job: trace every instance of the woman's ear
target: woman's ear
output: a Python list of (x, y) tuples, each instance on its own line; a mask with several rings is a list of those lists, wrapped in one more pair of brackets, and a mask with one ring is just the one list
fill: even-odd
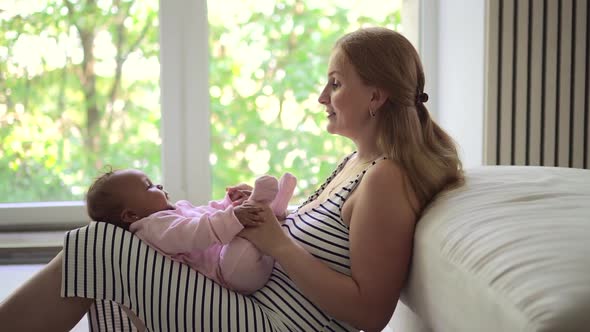
[(374, 112), (375, 112), (384, 104), (388, 97), (388, 94), (383, 90), (379, 88), (375, 88), (372, 93), (372, 95), (370, 103), (370, 109)]
[(125, 208), (121, 213), (121, 221), (125, 222), (123, 223), (128, 223), (130, 224), (140, 219), (137, 214), (134, 213), (134, 212), (127, 208)]

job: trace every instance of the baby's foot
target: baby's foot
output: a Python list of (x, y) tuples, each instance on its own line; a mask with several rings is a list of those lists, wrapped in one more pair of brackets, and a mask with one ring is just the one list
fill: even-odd
[(270, 204), (277, 195), (279, 191), (279, 184), (276, 178), (272, 176), (267, 175), (263, 175), (256, 179), (254, 187), (250, 199), (254, 201), (266, 204)]
[(297, 181), (296, 177), (290, 173), (285, 173), (279, 181), (278, 188), (278, 192), (274, 200), (271, 204), (271, 208), (276, 216), (281, 218), (281, 219), (285, 217), (289, 201), (293, 194)]

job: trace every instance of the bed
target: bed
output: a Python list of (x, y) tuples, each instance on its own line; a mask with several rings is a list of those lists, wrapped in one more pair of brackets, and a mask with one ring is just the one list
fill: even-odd
[(489, 166), (467, 170), (466, 186), (443, 194), (434, 201), (420, 219), (415, 236), (415, 247), (410, 276), (395, 314), (389, 326), (395, 331), (413, 332), (442, 331), (590, 331), (590, 170), (521, 166)]

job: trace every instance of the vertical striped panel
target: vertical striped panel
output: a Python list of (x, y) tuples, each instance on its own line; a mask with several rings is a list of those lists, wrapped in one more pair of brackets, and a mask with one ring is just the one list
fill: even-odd
[[(584, 163), (584, 133), (585, 129), (584, 122), (584, 110), (588, 111), (585, 103), (585, 98), (587, 98), (588, 72), (587, 64), (589, 56), (588, 47), (587, 43), (589, 34), (588, 15), (588, 1), (577, 0), (574, 10), (575, 20), (576, 24), (574, 28), (577, 32), (574, 40), (575, 50), (573, 60), (575, 71), (572, 91), (574, 91), (573, 106), (574, 111), (573, 118), (573, 124), (570, 133), (572, 137), (570, 156), (572, 160), (570, 167), (579, 168), (585, 168)], [(586, 30), (586, 34), (582, 33)]]
[(513, 103), (511, 111), (513, 120), (512, 122), (511, 133), (513, 144), (511, 151), (511, 164), (521, 165), (525, 165), (527, 152), (527, 143), (526, 139), (527, 135), (527, 117), (528, 77), (529, 67), (528, 63), (529, 23), (529, 1), (518, 1), (516, 4), (516, 12), (519, 18), (516, 22), (514, 57), (516, 65), (513, 71), (514, 80), (516, 84), (513, 89)]
[(508, 0), (500, 0), (501, 4), (502, 26), (500, 40), (502, 44), (502, 49), (497, 60), (501, 61), (500, 71), (500, 83), (499, 94), (500, 92), (499, 104), (500, 108), (498, 114), (499, 128), (498, 132), (499, 136), (498, 145), (499, 153), (498, 164), (511, 164), (511, 154), (513, 142), (512, 137), (512, 125), (513, 121), (512, 117), (513, 101), (514, 96), (513, 92), (514, 86), (514, 72), (515, 36), (515, 2)]
[(558, 37), (561, 24), (559, 20), (558, 9), (558, 1), (548, 0), (544, 0), (546, 8), (545, 14), (545, 43), (543, 51), (545, 59), (545, 67), (543, 73), (545, 75), (544, 84), (544, 104), (542, 124), (542, 129), (543, 133), (541, 157), (542, 161), (541, 165), (550, 166), (555, 166), (554, 160), (555, 142), (556, 112), (558, 89), (558, 75), (557, 66), (560, 53), (556, 46), (558, 42)]
[(570, 115), (572, 111), (572, 79), (574, 75), (573, 69), (571, 64), (572, 56), (572, 36), (575, 36), (575, 30), (572, 30), (572, 0), (562, 0), (558, 3), (561, 5), (560, 11), (560, 32), (558, 50), (560, 53), (560, 61), (558, 70), (560, 74), (558, 84), (559, 97), (557, 110), (555, 138), (556, 136), (555, 165), (568, 167), (569, 153), (569, 137)]
[(544, 93), (542, 89), (543, 83), (543, 36), (544, 26), (543, 15), (545, 8), (543, 1), (538, 0), (534, 1), (529, 1), (529, 15), (530, 23), (528, 27), (530, 32), (529, 40), (530, 42), (530, 51), (528, 54), (528, 61), (530, 65), (528, 72), (529, 78), (528, 85), (529, 89), (527, 105), (529, 129), (529, 132), (527, 144), (528, 152), (526, 164), (537, 166), (541, 165), (541, 125), (542, 109), (543, 105), (542, 101)]
[(486, 104), (485, 121), (485, 163), (500, 165), (532, 165), (587, 168), (590, 154), (590, 118), (588, 114), (589, 77), (589, 6), (587, 0), (499, 0), (487, 2)]

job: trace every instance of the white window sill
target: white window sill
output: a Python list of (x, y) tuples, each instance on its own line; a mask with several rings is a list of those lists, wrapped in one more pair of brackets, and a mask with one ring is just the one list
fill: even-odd
[(11, 264), (44, 264), (50, 261), (58, 252), (62, 250), (65, 231), (24, 232), (0, 232), (0, 265)]
[(24, 203), (4, 203), (0, 204), (0, 232), (25, 231), (48, 231), (74, 229), (83, 226), (89, 222), (84, 203), (81, 201), (67, 201), (65, 202), (46, 202)]

